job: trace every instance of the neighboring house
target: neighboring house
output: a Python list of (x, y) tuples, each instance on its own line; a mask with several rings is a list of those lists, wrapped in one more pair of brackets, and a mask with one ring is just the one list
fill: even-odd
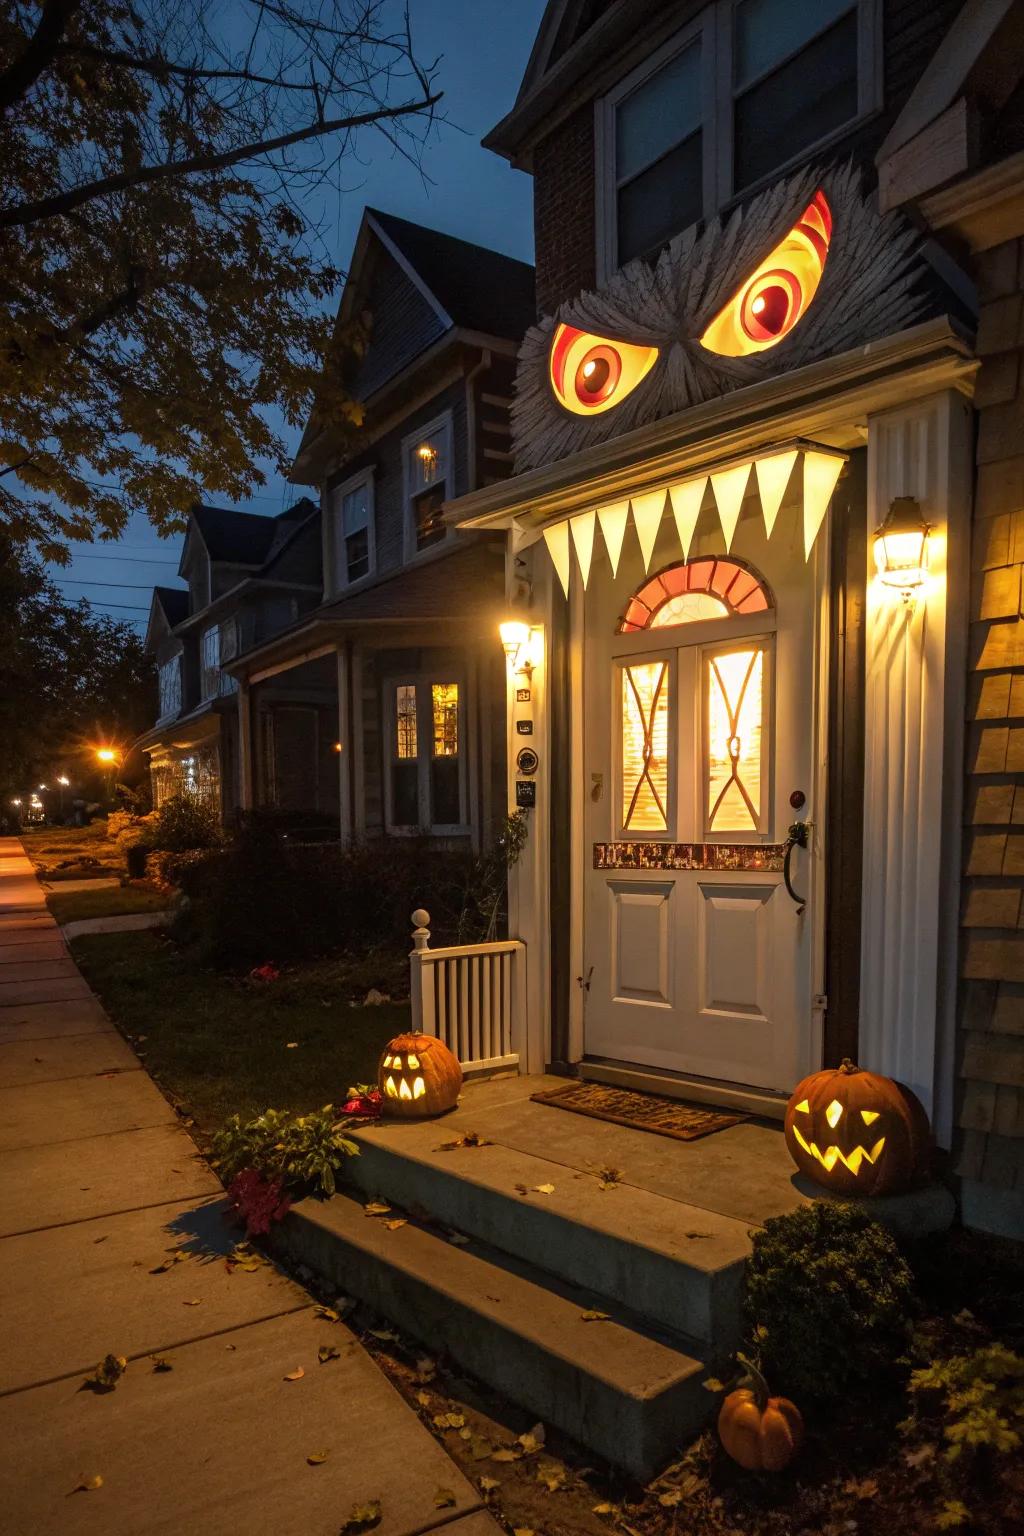
[(320, 574), (320, 513), (315, 503), (303, 498), (276, 518), (197, 505), (190, 517), (178, 572), (188, 589), (155, 588), (145, 646), (157, 665), (159, 714), (155, 725), (137, 743), (149, 756), (154, 803), (157, 807), (168, 795), (187, 790), (211, 801), (228, 821), (238, 809), (237, 684), (225, 667), (242, 650), (284, 629), (318, 601)]
[(229, 666), (239, 690), (241, 799), (244, 806), (269, 807), (300, 823), (329, 810), (333, 833), (343, 840), (418, 835), (479, 847), (493, 835), (505, 814), (505, 753), (502, 656), (495, 632), (504, 594), (504, 539), (500, 534), (458, 535), (445, 521), (447, 502), (504, 480), (512, 468), (509, 413), (517, 347), (534, 314), (532, 268), (497, 253), (373, 210), (365, 211), (341, 302), (339, 324), (368, 316), (369, 341), (347, 384), (366, 414), (354, 449), (345, 430), (307, 428), (291, 475), (295, 482), (319, 485), (322, 508), (322, 576), (317, 598), (284, 633), (251, 636)]
[[(534, 178), (538, 312), (519, 355), (512, 439), (516, 475), (462, 495), (450, 516), (462, 530), (507, 536), (506, 617), (523, 627), (508, 640), (508, 733), (529, 732), (533, 755), (509, 770), (508, 803), (530, 807), (531, 839), (512, 877), (511, 912), (530, 959), (519, 1063), (779, 1115), (796, 1081), (848, 1055), (913, 1085), (961, 1176), (966, 1218), (999, 1231), (1024, 1234), (1024, 858), (1018, 846), (1024, 762), (1013, 721), (1024, 719), (1021, 236), (1024, 231), (1021, 7), (942, 0), (589, 0), (550, 0), (515, 107), (484, 142)], [(975, 346), (975, 282), (984, 302)]]

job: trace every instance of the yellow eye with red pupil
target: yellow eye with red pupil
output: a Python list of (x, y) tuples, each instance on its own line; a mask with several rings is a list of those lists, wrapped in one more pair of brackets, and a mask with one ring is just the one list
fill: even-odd
[(796, 326), (815, 297), (823, 273), (832, 236), (832, 214), (824, 194), (819, 190), (784, 240), (775, 247), (703, 333), (700, 344), (709, 351), (726, 356), (744, 356), (763, 351), (777, 344)]
[(549, 358), (550, 381), (557, 398), (565, 408), (577, 415), (598, 414), (618, 404), (636, 388), (657, 361), (659, 349), (597, 336), (562, 323), (556, 327)]

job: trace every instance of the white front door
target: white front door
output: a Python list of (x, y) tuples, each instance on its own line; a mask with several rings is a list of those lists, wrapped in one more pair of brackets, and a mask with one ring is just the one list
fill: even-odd
[(812, 899), (802, 912), (783, 882), (783, 847), (791, 821), (814, 819), (816, 598), (813, 562), (805, 565), (796, 518), (790, 539), (777, 526), (770, 545), (752, 518), (743, 524), (742, 555), (692, 554), (689, 563), (654, 560), (647, 579), (635, 546), (613, 579), (606, 559), (595, 570), (585, 600), (585, 823), (584, 1054), (787, 1092), (813, 1064), (812, 959), (814, 914), (808, 853), (796, 851), (791, 872), (795, 892)]

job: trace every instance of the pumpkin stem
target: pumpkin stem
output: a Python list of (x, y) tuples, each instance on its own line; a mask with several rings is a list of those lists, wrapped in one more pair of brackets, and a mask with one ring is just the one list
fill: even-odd
[(839, 1070), (843, 1075), (852, 1075), (857, 1073), (861, 1070), (858, 1065), (854, 1063), (850, 1057), (844, 1057), (841, 1062)]
[(759, 1410), (764, 1411), (771, 1393), (766, 1378), (758, 1367), (744, 1354), (737, 1352), (736, 1358), (745, 1368), (750, 1389), (753, 1391)]

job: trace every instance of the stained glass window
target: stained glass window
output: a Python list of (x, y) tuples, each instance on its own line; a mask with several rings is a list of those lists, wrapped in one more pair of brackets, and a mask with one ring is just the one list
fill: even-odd
[(669, 664), (667, 660), (654, 660), (622, 666), (621, 720), (622, 734), (622, 825), (626, 832), (665, 832), (668, 827)]
[(705, 658), (708, 833), (755, 832), (760, 829), (762, 798), (762, 733), (764, 709), (764, 650), (761, 646), (708, 653)]
[(774, 604), (763, 582), (752, 571), (733, 558), (702, 557), (670, 566), (649, 579), (629, 601), (625, 615), (618, 627), (621, 634), (691, 622), (768, 611)]

